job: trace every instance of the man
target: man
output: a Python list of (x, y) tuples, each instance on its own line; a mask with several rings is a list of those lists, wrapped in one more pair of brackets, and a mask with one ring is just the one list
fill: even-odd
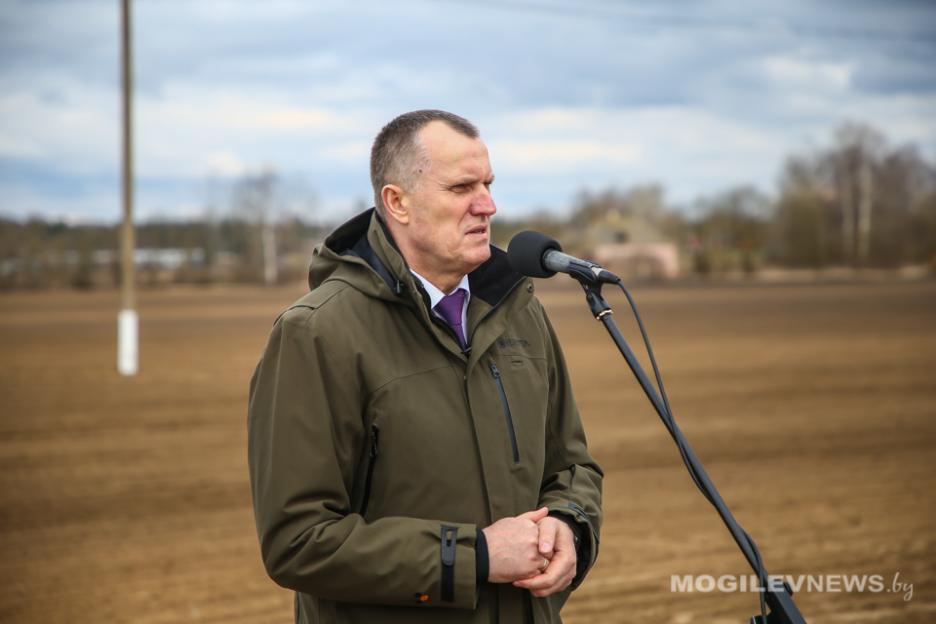
[(486, 149), (472, 123), (443, 111), (417, 111), (395, 118), (376, 138), (370, 159), (376, 206), (341, 226), (316, 250), (309, 276), (311, 291), (276, 319), (267, 347), (251, 381), (248, 421), (250, 479), (262, 557), (268, 573), (280, 585), (295, 590), (297, 622), (502, 622), (560, 622), (559, 612), (572, 588), (578, 585), (597, 556), (602, 471), (589, 454), (559, 343), (529, 280), (511, 270), (504, 252), (490, 245), (490, 219), (496, 210), (490, 191), (493, 176)]

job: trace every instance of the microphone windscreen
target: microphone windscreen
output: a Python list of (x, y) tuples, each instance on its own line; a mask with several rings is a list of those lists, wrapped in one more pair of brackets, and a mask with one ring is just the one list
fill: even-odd
[(507, 252), (509, 261), (514, 270), (521, 274), (533, 277), (545, 278), (555, 275), (555, 271), (551, 271), (543, 265), (543, 255), (550, 250), (562, 251), (561, 245), (555, 240), (541, 233), (533, 231), (524, 231), (515, 235), (509, 243)]

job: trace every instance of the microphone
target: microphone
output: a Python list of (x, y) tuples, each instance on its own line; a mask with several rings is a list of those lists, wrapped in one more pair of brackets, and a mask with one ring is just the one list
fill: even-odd
[(590, 283), (617, 283), (621, 280), (615, 275), (597, 264), (563, 253), (561, 245), (555, 240), (541, 233), (533, 231), (523, 231), (513, 237), (508, 246), (508, 258), (513, 269), (519, 273), (532, 277), (546, 278), (551, 277), (558, 272), (566, 273), (578, 280)]

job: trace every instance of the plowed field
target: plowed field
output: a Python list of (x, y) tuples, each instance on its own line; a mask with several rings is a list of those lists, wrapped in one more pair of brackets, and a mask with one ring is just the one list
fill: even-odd
[[(141, 292), (141, 374), (123, 379), (115, 373), (117, 293), (4, 293), (0, 303), (0, 622), (136, 623), (203, 622), (291, 622), (291, 595), (266, 578), (259, 558), (247, 480), (245, 419), (248, 381), (276, 313), (304, 292), (297, 286), (277, 288), (172, 289)], [(879, 575), (884, 591), (802, 590), (795, 597), (808, 622), (931, 622), (936, 616), (936, 282), (906, 284), (639, 287), (634, 290), (656, 349), (677, 419), (737, 518), (758, 541), (770, 573), (814, 576), (832, 586), (839, 575)], [(554, 281), (539, 288), (568, 356), (578, 399), (594, 454), (605, 469), (605, 518), (599, 562), (563, 612), (566, 623), (745, 623), (758, 604), (753, 592), (671, 592), (671, 575), (737, 575), (751, 572), (714, 511), (696, 491), (672, 442), (600, 325), (590, 318), (580, 292)], [(642, 352), (622, 298), (609, 295), (634, 351)]]

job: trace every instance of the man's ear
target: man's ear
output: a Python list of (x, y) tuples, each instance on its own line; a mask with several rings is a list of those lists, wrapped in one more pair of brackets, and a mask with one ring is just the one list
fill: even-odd
[(397, 185), (393, 184), (387, 184), (381, 190), (381, 198), (383, 202), (384, 210), (384, 215), (388, 222), (392, 219), (394, 221), (404, 225), (408, 224), (410, 220), (409, 201), (408, 203), (405, 191)]

